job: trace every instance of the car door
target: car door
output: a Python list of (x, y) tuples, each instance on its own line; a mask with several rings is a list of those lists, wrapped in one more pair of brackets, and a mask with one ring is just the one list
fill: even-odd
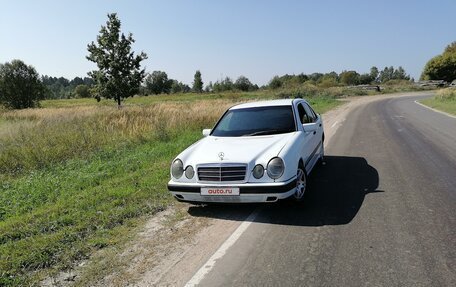
[(318, 150), (319, 138), (317, 133), (318, 129), (314, 131), (309, 131), (308, 127), (314, 124), (318, 124), (317, 120), (316, 115), (311, 112), (308, 107), (306, 108), (307, 104), (304, 102), (299, 102), (297, 105), (297, 109), (300, 123), (304, 129), (303, 136), (301, 151), (302, 156), (305, 162), (304, 161), (305, 168), (307, 173), (309, 173), (315, 161), (315, 155)]
[(304, 106), (307, 112), (312, 115), (313, 119), (313, 122), (317, 124), (316, 136), (319, 141), (322, 145), (323, 137), (323, 124), (321, 116), (315, 112), (312, 108), (308, 103), (304, 103)]
[(316, 113), (315, 112), (310, 106), (308, 103), (303, 103), (305, 109), (312, 119), (312, 123), (314, 123), (316, 127), (315, 133), (314, 131), (313, 134), (313, 141), (314, 149), (312, 153), (312, 160), (310, 165), (308, 166), (312, 167), (318, 159), (320, 154), (323, 143), (323, 125), (321, 116)]

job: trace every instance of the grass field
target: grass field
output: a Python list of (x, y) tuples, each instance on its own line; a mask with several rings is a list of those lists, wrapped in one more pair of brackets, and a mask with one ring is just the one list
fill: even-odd
[[(169, 165), (173, 157), (186, 147), (201, 137), (201, 128), (210, 128), (226, 108), (236, 103), (254, 99), (267, 99), (287, 96), (266, 92), (251, 93), (230, 93), (215, 95), (202, 95), (194, 94), (146, 97), (136, 97), (127, 100), (123, 108), (118, 109), (113, 101), (105, 100), (99, 103), (92, 99), (42, 101), (42, 108), (13, 111), (0, 110), (0, 285), (26, 285), (38, 282), (51, 273), (71, 267), (77, 261), (88, 258), (93, 251), (114, 244), (123, 238), (136, 218), (162, 210), (174, 202), (165, 187), (169, 177)], [(327, 95), (315, 95), (309, 98), (318, 112), (323, 112), (340, 104), (335, 98)]]
[(445, 89), (437, 91), (435, 97), (426, 99), (420, 102), (428, 106), (451, 114), (456, 115), (456, 88), (447, 88), (449, 89)]

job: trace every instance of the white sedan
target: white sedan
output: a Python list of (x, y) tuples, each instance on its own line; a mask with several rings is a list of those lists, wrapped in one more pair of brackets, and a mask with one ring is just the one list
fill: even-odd
[(171, 167), (171, 179), (168, 184), (168, 189), (177, 200), (187, 202), (272, 202), (291, 197), (298, 201), (302, 200), (307, 184), (307, 176), (319, 160), (323, 161), (324, 151), (324, 135), (322, 119), (311, 107), (308, 102), (302, 99), (284, 99), (240, 104), (228, 109), (212, 129), (203, 129), (203, 138), (180, 153), (173, 161)]

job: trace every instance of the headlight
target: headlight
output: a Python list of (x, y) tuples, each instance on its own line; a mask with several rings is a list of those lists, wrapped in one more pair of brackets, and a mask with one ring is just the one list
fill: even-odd
[(176, 159), (172, 164), (171, 169), (171, 174), (174, 178), (179, 179), (183, 174), (183, 164), (181, 160), (180, 159)]
[(255, 166), (252, 172), (253, 176), (257, 179), (261, 178), (264, 174), (264, 167), (260, 164), (259, 164)]
[(282, 159), (278, 157), (275, 157), (270, 160), (267, 166), (267, 172), (268, 176), (272, 178), (272, 179), (276, 179), (282, 176), (282, 175), (284, 171), (284, 164)]
[(194, 174), (194, 170), (192, 166), (190, 165), (186, 167), (185, 172), (185, 176), (189, 179), (193, 178)]

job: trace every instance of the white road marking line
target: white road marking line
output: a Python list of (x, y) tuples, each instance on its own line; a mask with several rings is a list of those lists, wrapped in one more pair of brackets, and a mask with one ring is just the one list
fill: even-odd
[(184, 286), (187, 287), (195, 286), (201, 282), (208, 273), (212, 270), (215, 265), (217, 260), (223, 257), (227, 251), (240, 237), (255, 219), (260, 212), (262, 208), (258, 208), (252, 212), (248, 217), (231, 235), (208, 260), (195, 274)]
[(414, 102), (419, 105), (426, 108), (439, 113), (445, 115), (449, 117), (456, 118), (456, 116), (450, 114), (433, 108), (425, 105), (421, 103), (416, 100)]
[(337, 121), (330, 127), (332, 128), (339, 122)]

